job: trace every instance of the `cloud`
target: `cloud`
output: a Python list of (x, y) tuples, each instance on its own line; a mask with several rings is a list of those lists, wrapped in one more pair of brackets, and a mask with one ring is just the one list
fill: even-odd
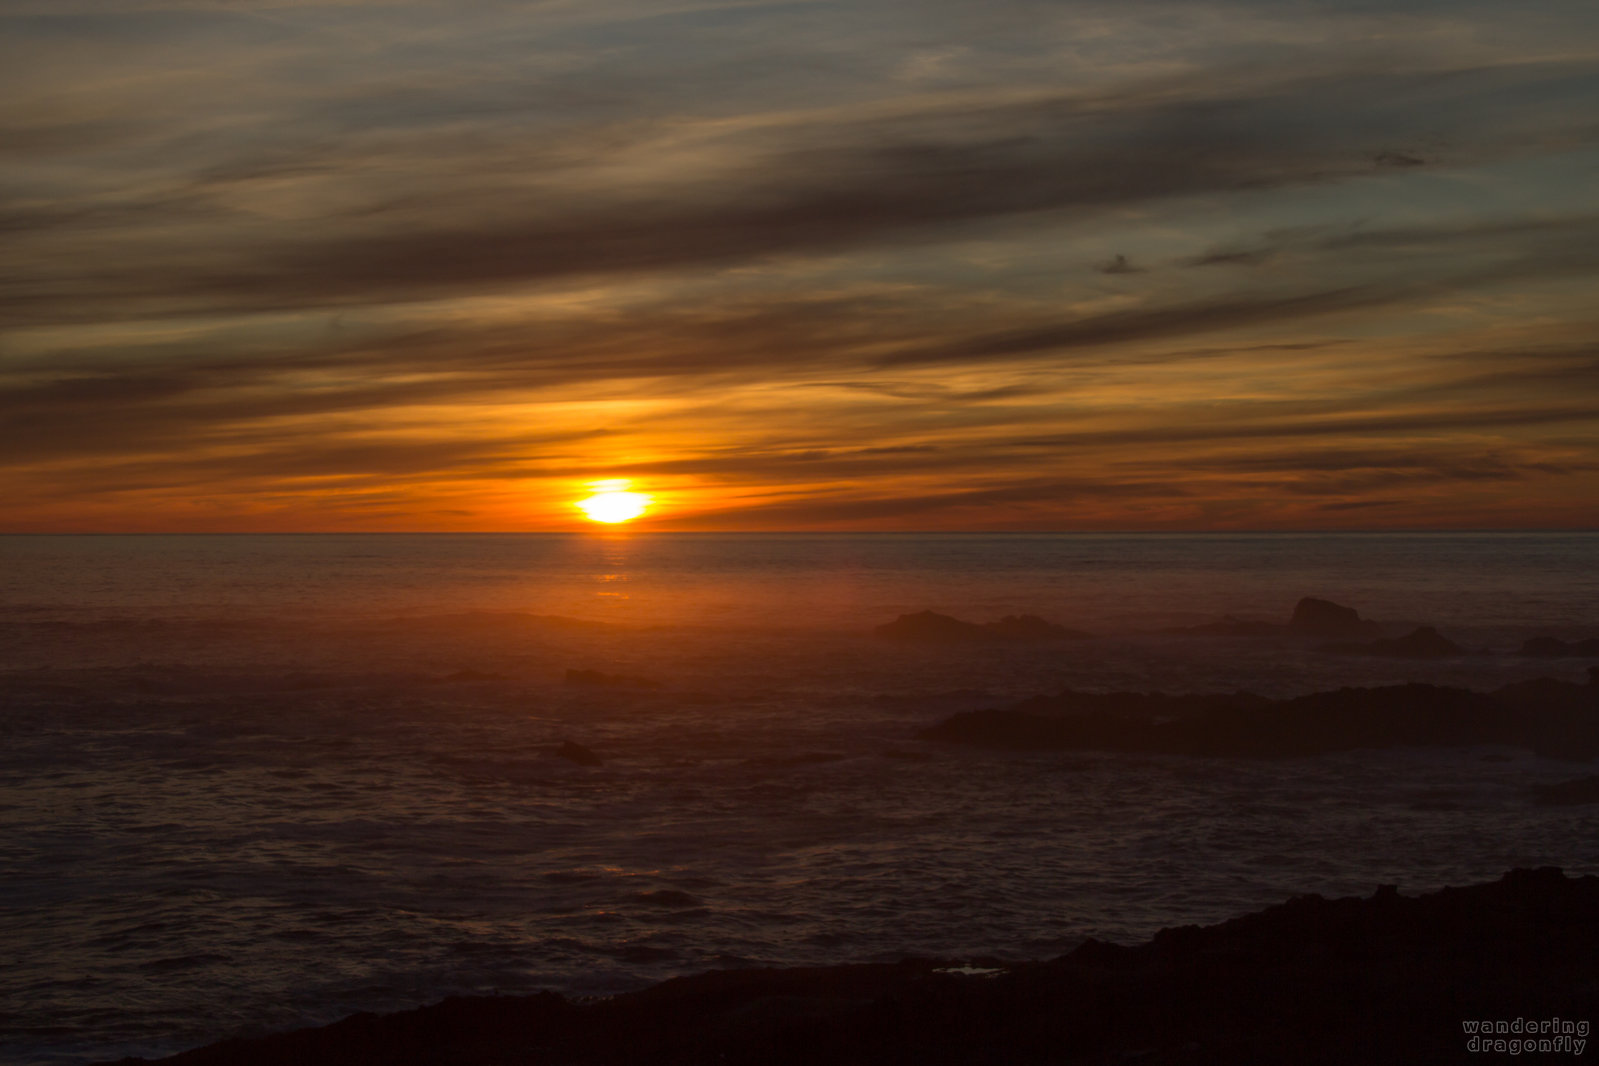
[(1373, 158), (1374, 162), (1380, 166), (1405, 168), (1425, 165), (1426, 161), (1418, 156), (1398, 151), (1385, 149), (1377, 153)]
[(276, 3), (0, 1), (9, 33), (0, 55), (18, 89), (0, 102), (0, 476), (14, 500), (107, 501), (163, 492), (235, 501), (363, 497), (367, 516), (484, 510), (457, 486), (578, 477), (599, 469), (657, 479), (685, 496), (684, 523), (1044, 524), (1078, 513), (1152, 524), (1372, 504), (1409, 491), (1508, 501), (1593, 481), (1595, 382), (1586, 284), (1599, 268), (1599, 222), (1589, 202), (1599, 57), (1577, 46), (1591, 9), (1556, 3), (1511, 16), (1489, 4), (1261, 4), (862, 3)]
[(1137, 267), (1130, 261), (1126, 255), (1118, 253), (1110, 259), (1099, 264), (1096, 269), (1101, 273), (1110, 275), (1144, 273), (1144, 268)]
[(1147, 306), (1092, 315), (1013, 330), (1006, 330), (911, 349), (880, 360), (886, 366), (1008, 358), (1063, 349), (1180, 337), (1371, 308), (1404, 300), (1405, 291), (1373, 286), (1336, 289), (1332, 291), (1251, 297), (1233, 295), (1176, 306)]
[[(1100, 503), (1108, 499), (1158, 499), (1163, 501), (1187, 496), (1188, 488), (1177, 482), (1129, 483), (1109, 479), (1058, 479), (1026, 481), (979, 489), (881, 495), (853, 499), (832, 494), (795, 499), (761, 500), (740, 499), (737, 508), (726, 513), (738, 515), (741, 520), (770, 528), (783, 528), (793, 525), (852, 523), (913, 519), (936, 514), (947, 522), (965, 517), (979, 528), (999, 510), (1013, 525), (1017, 524), (1016, 508), (1042, 504), (1048, 521), (1059, 522), (1060, 508), (1077, 503)], [(696, 522), (718, 517), (714, 514), (696, 516)]]
[(168, 12), (235, 13), (269, 12), (282, 10), (374, 7), (393, 8), (435, 3), (439, 0), (5, 0), (0, 6), (0, 18), (23, 18), (105, 16)]
[(1268, 261), (1276, 254), (1268, 249), (1226, 249), (1207, 252), (1186, 262), (1187, 266), (1199, 267), (1223, 265), (1228, 266), (1258, 266)]
[[(1042, 214), (1052, 226), (1126, 205), (1359, 179), (1371, 170), (1369, 145), (1415, 125), (1473, 129), (1455, 161), (1546, 152), (1583, 127), (1581, 121), (1496, 107), (1497, 125), (1468, 117), (1488, 100), (1563, 86), (1571, 101), (1599, 96), (1599, 68), (1567, 63), (1418, 74), (1329, 74), (1233, 87), (1212, 78), (1100, 96), (1053, 96), (1012, 103), (925, 104), (893, 116), (862, 118), (845, 111), (685, 135), (653, 124), (598, 141), (591, 127), (574, 132), (577, 156), (546, 136), (529, 152), (426, 156), (424, 145), (441, 132), (422, 127), (391, 147), (419, 154), (416, 182), (387, 169), (364, 195), (352, 187), (368, 170), (358, 149), (339, 149), (319, 164), (318, 195), (349, 202), (338, 212), (267, 228), (259, 217), (229, 214), (214, 192), (221, 161), (207, 161), (203, 183), (131, 203), (11, 208), (11, 229), (69, 227), (116, 254), (36, 272), (21, 298), (0, 293), (0, 306), (34, 321), (71, 314), (89, 300), (113, 314), (282, 309), (418, 299), (587, 277), (684, 271), (843, 252), (864, 247), (949, 240), (966, 226)], [(673, 164), (643, 190), (615, 180), (613, 166), (639, 159), (653, 142)], [(448, 134), (454, 140), (475, 125), (485, 143), (515, 143), (514, 116), (483, 117)], [(288, 155), (265, 163), (259, 174), (284, 174), (310, 165)], [(172, 211), (170, 238), (157, 225), (162, 210)], [(136, 224), (106, 228), (118, 210)]]
[(1297, 412), (1277, 417), (1249, 417), (1247, 410), (1226, 411), (1213, 422), (1132, 426), (1061, 433), (1016, 440), (1011, 446), (1021, 449), (1056, 449), (1066, 446), (1100, 446), (1118, 444), (1154, 444), (1167, 445), (1308, 437), (1331, 439), (1370, 436), (1400, 436), (1452, 431), (1590, 424), (1596, 421), (1591, 405), (1578, 403), (1419, 411), (1401, 413)]
[[(668, 200), (626, 198), (595, 204), (573, 194), (554, 212), (512, 198), (497, 204), (492, 226), (461, 217), (447, 226), (414, 225), (405, 233), (353, 235), (274, 255), (279, 269), (263, 273), (247, 270), (218, 280), (219, 295), (265, 288), (302, 301), (341, 292), (387, 297), (413, 292), (581, 275), (670, 269), (776, 255), (848, 249), (872, 241), (930, 239), (948, 225), (1041, 212), (1081, 212), (1140, 201), (1352, 178), (1365, 171), (1357, 146), (1415, 108), (1465, 106), (1488, 88), (1504, 89), (1503, 72), (1457, 74), (1461, 89), (1452, 100), (1437, 101), (1437, 77), (1302, 81), (1273, 87), (1261, 95), (1159, 102), (1058, 100), (978, 109), (926, 110), (901, 119), (783, 131), (786, 139), (741, 166), (691, 183)], [(1521, 131), (1478, 130), (1478, 152), (1525, 150)], [(1317, 113), (1322, 94), (1341, 99), (1338, 114)], [(1599, 68), (1587, 73), (1599, 94)]]

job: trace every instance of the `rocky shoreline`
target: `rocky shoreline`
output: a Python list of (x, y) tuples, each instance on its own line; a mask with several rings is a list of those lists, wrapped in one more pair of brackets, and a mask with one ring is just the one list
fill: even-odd
[(1542, 756), (1581, 761), (1599, 756), (1599, 668), (1591, 668), (1585, 685), (1546, 678), (1510, 684), (1488, 692), (1418, 683), (1317, 692), (1289, 699), (1273, 699), (1246, 692), (1225, 694), (1138, 692), (1091, 693), (1069, 690), (1055, 695), (1035, 697), (1004, 707), (956, 713), (919, 733), (921, 739), (982, 747), (1024, 750), (1089, 750), (1234, 757), (1294, 757), (1366, 748), (1502, 745), (1526, 748)]
[(1588, 1025), (1599, 1017), (1599, 877), (1567, 878), (1559, 869), (1513, 870), (1497, 882), (1409, 897), (1386, 885), (1366, 899), (1304, 897), (1217, 925), (1164, 930), (1147, 943), (1127, 947), (1092, 941), (1054, 960), (1022, 963), (934, 960), (802, 969), (713, 971), (596, 1002), (578, 1003), (557, 995), (463, 998), (393, 1015), (358, 1015), (326, 1027), (213, 1045), (159, 1060), (172, 1066), (509, 1066), (513, 1064), (883, 1064), (987, 1064), (1418, 1063), (1564, 1058), (1588, 1048)]

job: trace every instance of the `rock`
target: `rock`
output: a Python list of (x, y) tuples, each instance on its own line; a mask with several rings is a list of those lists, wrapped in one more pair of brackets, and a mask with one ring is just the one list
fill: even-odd
[(1535, 786), (1531, 791), (1538, 802), (1548, 805), (1571, 805), (1599, 803), (1599, 776), (1588, 776), (1551, 785)]
[(592, 750), (580, 744), (566, 739), (556, 751), (556, 755), (579, 765), (588, 766), (598, 766), (603, 764), (603, 760)]
[(1526, 640), (1517, 654), (1526, 657), (1553, 658), (1568, 657), (1599, 658), (1599, 637), (1570, 642), (1551, 637), (1537, 637)]
[(1419, 627), (1408, 635), (1390, 640), (1379, 640), (1372, 642), (1371, 654), (1418, 658), (1459, 656), (1468, 653), (1467, 649), (1444, 637), (1434, 627)]
[(1305, 596), (1297, 603), (1289, 623), (1289, 629), (1296, 635), (1332, 640), (1350, 639), (1378, 635), (1381, 629), (1373, 622), (1361, 619), (1355, 610), (1329, 601)]
[(568, 669), (565, 673), (565, 683), (569, 685), (634, 688), (660, 688), (659, 682), (631, 675), (615, 674), (608, 674), (595, 670)]
[(895, 621), (877, 626), (874, 631), (880, 637), (903, 641), (933, 643), (955, 643), (986, 640), (992, 637), (982, 626), (931, 611), (923, 611), (913, 614), (900, 615)]
[(1432, 627), (1420, 627), (1404, 637), (1388, 639), (1379, 639), (1365, 643), (1338, 642), (1324, 645), (1316, 650), (1340, 654), (1349, 654), (1401, 658), (1438, 658), (1478, 654), (1486, 654), (1486, 650), (1473, 652), (1442, 636)]
[(1263, 621), (1237, 619), (1229, 615), (1219, 621), (1189, 626), (1172, 626), (1156, 631), (1161, 635), (1189, 636), (1270, 637), (1285, 635), (1326, 640), (1343, 640), (1380, 635), (1380, 627), (1374, 622), (1361, 619), (1355, 610), (1326, 600), (1306, 596), (1297, 603), (1287, 626)]
[[(980, 964), (930, 959), (794, 969), (743, 968), (711, 971), (578, 1006), (558, 995), (450, 998), (440, 1004), (386, 1016), (361, 1014), (322, 1028), (219, 1043), (161, 1061), (174, 1066), (437, 1066), (481, 1066), (541, 1062), (588, 1066), (720, 1064), (724, 1066), (877, 1066), (888, 1063), (946, 1066), (1052, 1063), (1070, 1066), (1138, 1061), (1166, 1066), (1457, 1062), (1514, 1060), (1471, 1051), (1469, 1024), (1556, 1019), (1546, 1037), (1582, 1041), (1599, 1007), (1593, 960), (1599, 956), (1599, 877), (1568, 878), (1556, 868), (1515, 869), (1496, 882), (1409, 897), (1387, 884), (1369, 898), (1304, 896), (1220, 924), (1166, 929), (1144, 944), (1120, 946), (1092, 940), (1051, 961)], [(1555, 1048), (1517, 1047), (1532, 1061), (1565, 1061), (1580, 1052), (1575, 1042)], [(666, 961), (668, 949), (638, 945), (639, 961)]]
[(997, 621), (984, 624), (984, 629), (1005, 640), (1039, 640), (1086, 639), (1090, 634), (1046, 621), (1038, 616), (1025, 614), (1005, 617)]
[(1493, 745), (1527, 747), (1538, 753), (1583, 760), (1599, 753), (1599, 684), (1582, 685), (1545, 679), (1508, 686), (1489, 694), (1424, 684), (1342, 689), (1277, 700), (1250, 694), (1079, 693), (1069, 690), (1053, 697), (1037, 697), (1006, 707), (958, 713), (917, 734), (920, 739), (984, 747), (1029, 750), (1090, 750), (1151, 752), (1202, 756), (1287, 757), (1366, 748)]
[(1529, 745), (1536, 754), (1543, 757), (1586, 762), (1599, 754), (1599, 667), (1589, 667), (1587, 684), (1581, 685), (1545, 678), (1509, 684), (1491, 693), (1497, 701), (1512, 709), (1521, 720), (1530, 737)]

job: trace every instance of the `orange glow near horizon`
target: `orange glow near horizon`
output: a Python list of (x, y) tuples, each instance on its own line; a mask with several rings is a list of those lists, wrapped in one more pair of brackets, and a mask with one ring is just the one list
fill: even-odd
[[(1163, 3), (1196, 15), (1176, 34), (1143, 5), (1000, 4), (975, 23), (962, 4), (850, 4), (801, 29), (794, 4), (701, 3), (681, 17), (643, 20), (641, 3), (384, 3), (362, 0), (0, 0), (10, 91), (0, 98), (6, 180), (28, 192), (0, 207), (0, 533), (577, 533), (590, 538), (697, 532), (1020, 532), (1599, 529), (1599, 376), (1594, 375), (1599, 222), (1591, 187), (1599, 94), (1591, 3), (1557, 0), (1533, 20), (1506, 4), (1395, 2), (1410, 32), (1378, 83), (1364, 64), (1377, 24), (1345, 4)], [(1293, 54), (1295, 63), (1238, 66), (1240, 51)]]
[(594, 494), (573, 504), (591, 521), (607, 524), (618, 524), (630, 521), (644, 514), (652, 500), (651, 496), (630, 491), (631, 482), (626, 479), (611, 479), (589, 483)]

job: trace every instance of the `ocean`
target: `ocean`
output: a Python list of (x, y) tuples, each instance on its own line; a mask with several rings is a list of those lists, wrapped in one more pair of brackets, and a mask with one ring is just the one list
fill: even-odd
[[(206, 1042), (486, 992), (602, 995), (716, 967), (823, 964), (923, 956), (968, 960), (1052, 957), (1090, 937), (1134, 943), (1169, 925), (1213, 922), (1305, 893), (1364, 894), (1387, 882), (1408, 893), (1492, 879), (1518, 865), (1599, 874), (1599, 805), (1543, 806), (1532, 789), (1594, 772), (1591, 766), (1510, 748), (1403, 748), (1277, 760), (981, 750), (918, 740), (917, 732), (951, 714), (1066, 690), (1253, 691), (1270, 697), (1410, 680), (1485, 689), (1542, 675), (1579, 682), (1594, 659), (1534, 660), (1513, 654), (1530, 636), (1599, 637), (1599, 534), (661, 534), (613, 531), (566, 535), (0, 536), (0, 976), (0, 1061), (61, 1064), (167, 1053)], [(1424, 624), (1481, 653), (1418, 661), (1330, 654), (1302, 641), (1161, 633), (1226, 617), (1283, 622), (1303, 595), (1350, 605), (1397, 635)], [(873, 627), (925, 609), (980, 623), (1024, 612), (1094, 634), (1076, 641), (925, 646), (882, 640)], [(593, 751), (597, 766), (559, 755), (566, 741)]]

